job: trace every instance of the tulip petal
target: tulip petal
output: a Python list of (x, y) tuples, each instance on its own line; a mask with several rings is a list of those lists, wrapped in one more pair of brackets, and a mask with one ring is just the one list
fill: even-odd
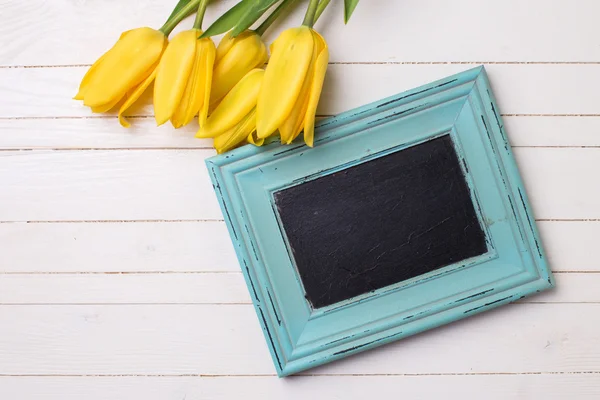
[(132, 93), (128, 95), (126, 100), (121, 106), (119, 110), (118, 116), (120, 124), (124, 127), (128, 128), (132, 125), (124, 118), (124, 114), (139, 98), (147, 89), (150, 85), (155, 79), (156, 75), (156, 65), (153, 71), (148, 78), (134, 89)]
[(167, 40), (162, 32), (149, 28), (138, 28), (123, 34), (121, 38), (105, 55), (94, 71), (87, 79), (83, 96), (84, 104), (91, 107), (103, 106), (123, 97), (133, 87), (137, 85), (147, 78), (149, 69), (160, 58)]
[(196, 52), (196, 42), (200, 32), (197, 30), (189, 30), (177, 34), (169, 44), (164, 52), (157, 69), (156, 80), (154, 88), (154, 99), (155, 117), (157, 125), (161, 125), (168, 121), (175, 112), (181, 100), (187, 85), (194, 63)]
[(314, 41), (310, 28), (304, 26), (297, 28), (292, 28), (284, 31), (276, 41), (275, 47), (265, 73), (264, 82), (259, 94), (257, 106), (257, 129), (259, 138), (265, 138), (269, 136), (279, 128), (290, 114), (297, 101), (308, 72), (313, 53)]
[[(234, 44), (235, 40), (231, 35), (231, 30), (224, 35), (216, 49), (215, 62), (215, 67), (219, 63), (222, 58), (226, 55)], [(245, 33), (241, 33), (243, 34), (237, 36), (239, 37)]]
[(250, 134), (247, 139), (248, 143), (252, 144), (258, 147), (262, 146), (265, 142), (266, 139), (257, 137), (256, 132), (254, 132)]
[(304, 121), (304, 138), (305, 142), (309, 147), (313, 147), (314, 143), (314, 131), (316, 111), (318, 105), (329, 60), (329, 53), (327, 44), (320, 34), (313, 30), (319, 52), (315, 63), (313, 76), (309, 99)]
[[(79, 90), (77, 94), (74, 98), (76, 100), (84, 100), (85, 92), (88, 86), (94, 75), (98, 70), (100, 65), (105, 58), (110, 50), (102, 55), (89, 69), (84, 76), (80, 85)], [(119, 39), (120, 41), (131, 32), (131, 29), (122, 33)], [(113, 108), (118, 101), (108, 104), (113, 104)], [(91, 110), (94, 112), (106, 112), (104, 111), (97, 111)], [(96, 109), (102, 109), (105, 107), (99, 107)]]
[(136, 29), (131, 29), (133, 30), (129, 30), (122, 32), (122, 33), (119, 38), (119, 40), (123, 40), (128, 34), (135, 30)]
[(107, 104), (95, 107), (91, 107), (91, 111), (94, 113), (104, 113), (109, 111), (117, 105), (122, 99), (117, 99), (112, 102)]
[[(222, 48), (218, 62), (216, 60), (213, 75), (213, 85), (211, 91), (211, 104), (216, 104), (250, 71), (255, 68), (262, 67), (268, 58), (267, 48), (259, 35), (251, 31), (245, 31), (234, 39), (229, 39), (226, 46), (228, 52), (224, 53)], [(217, 53), (221, 47), (220, 43)]]
[(84, 76), (80, 84), (78, 92), (73, 99), (78, 100), (84, 100), (86, 90), (89, 86), (91, 80), (100, 67), (101, 64), (106, 57), (107, 53), (104, 53), (88, 70)]
[(256, 111), (254, 108), (243, 120), (230, 130), (214, 139), (214, 146), (218, 153), (220, 154), (231, 149), (249, 137), (256, 129)]
[(202, 128), (205, 124), (207, 120), (209, 110), (210, 102), (210, 96), (212, 89), (212, 83), (214, 68), (214, 62), (216, 55), (215, 56), (216, 51), (213, 43), (211, 40), (212, 47), (207, 48), (204, 59), (204, 88), (204, 97), (202, 106), (199, 111), (199, 127)]
[[(125, 99), (126, 103), (130, 97), (135, 94), (137, 89), (141, 86), (145, 84), (150, 77), (145, 81), (131, 90), (122, 98), (118, 98), (111, 102), (107, 104), (95, 107), (91, 107), (92, 112), (97, 113), (101, 113), (108, 112)], [(125, 109), (129, 108), (139, 97), (143, 93), (143, 89), (142, 92), (138, 94), (130, 101), (129, 105), (125, 106)], [(156, 68), (157, 64), (152, 66), (148, 73), (150, 76)], [(152, 75), (152, 79), (148, 80), (150, 84), (154, 79)], [(125, 125), (121, 123), (124, 127), (129, 127), (129, 124)], [(121, 110), (120, 113), (124, 113)]]
[[(204, 109), (207, 103), (210, 92), (210, 84), (212, 80), (212, 75), (215, 52), (215, 48), (214, 44), (210, 38), (196, 39), (196, 52), (192, 70), (179, 105), (177, 109), (171, 118), (172, 125), (176, 128), (186, 125), (192, 121), (199, 111)], [(205, 112), (199, 113), (204, 115), (204, 120), (206, 119)]]
[[(316, 57), (315, 53), (309, 67), (309, 72), (304, 82), (299, 96), (289, 116), (279, 128), (282, 144), (290, 144), (299, 134), (302, 131), (312, 85), (313, 73)], [(314, 54), (317, 49), (315, 45)]]
[(203, 138), (207, 138), (219, 136), (233, 127), (241, 121), (256, 107), (256, 104), (265, 72), (260, 69), (255, 69), (250, 72), (227, 94), (223, 100), (210, 116), (203, 127), (198, 131), (196, 137)]

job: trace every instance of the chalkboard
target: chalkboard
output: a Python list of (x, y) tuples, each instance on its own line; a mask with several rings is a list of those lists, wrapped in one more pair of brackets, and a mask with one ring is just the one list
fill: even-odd
[(487, 252), (486, 239), (479, 222), (466, 180), (450, 136), (446, 135), (274, 193), (275, 204), (308, 300), (314, 308), (325, 307), (432, 271)]

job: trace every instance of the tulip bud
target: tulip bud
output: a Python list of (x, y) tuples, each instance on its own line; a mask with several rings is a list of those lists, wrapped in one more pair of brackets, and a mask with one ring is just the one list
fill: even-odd
[(306, 144), (312, 148), (314, 141), (314, 128), (316, 112), (328, 63), (329, 55), (327, 44), (320, 34), (307, 26), (285, 30), (272, 45), (272, 55), (265, 72), (264, 81), (260, 91), (257, 103), (257, 134), (259, 138), (266, 138), (279, 129), (282, 143), (291, 143), (304, 129), (304, 139)]
[[(128, 31), (123, 33), (117, 43), (93, 64), (84, 77), (80, 85), (79, 91), (74, 99), (83, 100), (84, 105), (91, 107), (93, 112), (106, 112), (113, 108), (126, 97), (128, 92), (138, 93), (140, 87), (147, 86), (151, 81), (147, 82), (152, 75), (168, 42), (163, 32), (150, 28), (144, 27)], [(122, 107), (119, 113), (120, 118), (127, 107)], [(128, 99), (127, 104), (134, 103)]]
[(178, 128), (191, 122), (195, 115), (199, 114), (199, 125), (203, 125), (207, 117), (211, 87), (213, 66), (215, 57), (215, 46), (210, 38), (198, 39), (202, 32), (196, 28), (178, 33), (166, 49), (157, 69), (154, 90), (154, 98), (155, 116), (157, 124), (161, 125), (170, 119), (174, 127)]
[(214, 146), (220, 154), (234, 147), (246, 139), (257, 145), (261, 145), (264, 141), (252, 136), (256, 129), (256, 103), (264, 75), (264, 70), (260, 69), (254, 69), (244, 76), (223, 99), (207, 120), (206, 124), (198, 131), (196, 137), (203, 138), (215, 138), (214, 142)]
[(246, 30), (236, 37), (232, 37), (230, 32), (225, 35), (217, 47), (215, 63), (213, 74), (213, 81), (210, 101), (212, 106), (216, 106), (235, 85), (250, 71), (258, 67), (262, 67), (268, 58), (266, 46), (258, 34), (250, 30)]

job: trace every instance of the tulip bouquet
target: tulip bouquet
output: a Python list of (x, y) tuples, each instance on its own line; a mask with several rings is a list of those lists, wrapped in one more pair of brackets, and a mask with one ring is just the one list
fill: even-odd
[[(117, 43), (94, 63), (84, 76), (75, 99), (80, 100), (94, 112), (101, 113), (118, 108), (119, 121), (124, 128), (130, 126), (124, 115), (153, 83), (153, 99), (156, 121), (159, 126), (169, 121), (176, 129), (188, 124), (197, 117), (199, 128), (196, 138), (214, 138), (214, 147), (220, 154), (244, 143), (250, 143), (259, 146), (278, 132), (282, 144), (291, 144), (303, 131), (305, 144), (313, 147), (315, 116), (329, 59), (327, 43), (312, 27), (331, 0), (309, 0), (302, 26), (286, 29), (270, 46), (270, 56), (262, 36), (271, 24), (297, 3), (297, 0), (242, 0), (220, 17), (206, 31), (202, 30), (203, 19), (209, 0), (180, 0), (164, 25), (158, 30), (147, 27), (138, 28), (123, 33)], [(169, 42), (169, 35), (177, 25), (195, 13), (196, 17), (192, 28), (178, 33)], [(344, 0), (346, 23), (359, 0)], [(211, 37), (226, 33), (216, 47)], [(262, 19), (260, 25), (252, 30), (253, 25)]]

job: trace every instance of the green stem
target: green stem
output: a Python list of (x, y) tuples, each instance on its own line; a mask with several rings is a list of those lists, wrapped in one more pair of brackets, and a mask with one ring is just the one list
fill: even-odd
[(192, 13), (198, 6), (201, 0), (192, 0), (176, 14), (165, 23), (159, 30), (167, 36), (171, 33), (174, 28), (184, 19)]
[(315, 15), (318, 7), (319, 1), (320, 0), (310, 0), (306, 14), (304, 20), (302, 24), (306, 26), (311, 27), (311, 29), (314, 24), (315, 20)]
[(200, 3), (198, 7), (198, 10), (193, 28), (196, 29), (201, 29), (202, 24), (205, 13), (209, 0), (200, 0)]
[(272, 24), (276, 20), (280, 17), (283, 12), (290, 6), (298, 0), (284, 0), (261, 24), (255, 31), (258, 35), (262, 36), (265, 32)]
[(318, 6), (314, 19), (314, 23), (316, 23), (327, 6), (329, 5), (330, 1), (331, 0), (321, 0)]

